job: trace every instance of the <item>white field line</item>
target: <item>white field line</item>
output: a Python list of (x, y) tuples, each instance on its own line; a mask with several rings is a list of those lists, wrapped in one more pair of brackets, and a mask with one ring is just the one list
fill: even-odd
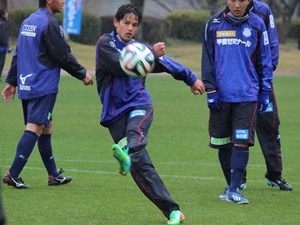
[[(212, 177), (207, 176), (179, 175), (174, 174), (170, 175), (159, 173), (160, 177), (181, 179), (200, 180), (220, 181), (224, 181), (224, 178)], [(222, 173), (218, 163), (194, 163), (182, 162), (178, 163), (172, 162), (157, 162), (153, 164), (156, 165), (160, 165), (158, 164), (169, 165), (181, 165), (185, 166), (186, 165), (204, 167), (210, 167), (219, 168), (220, 170), (220, 176), (222, 176)], [(84, 173), (100, 174), (107, 175), (118, 175), (119, 177), (119, 174), (114, 171), (94, 170), (84, 170), (73, 168), (67, 168), (69, 169), (64, 168), (67, 172)], [(56, 162), (87, 163), (108, 164), (112, 163), (117, 164), (116, 161), (106, 160), (56, 160)], [(265, 182), (265, 180), (262, 176), (262, 179), (258, 180), (252, 180), (248, 178), (246, 182), (253, 183), (258, 183)], [(45, 170), (45, 168), (43, 167), (31, 167), (25, 166), (24, 170), (25, 169), (32, 170)], [(265, 167), (265, 165), (261, 164), (248, 164), (248, 167)], [(9, 165), (0, 165), (1, 169), (3, 172), (5, 168), (6, 169), (10, 167)], [(291, 182), (289, 178), (288, 180), (292, 185), (295, 184), (300, 184), (300, 182)]]

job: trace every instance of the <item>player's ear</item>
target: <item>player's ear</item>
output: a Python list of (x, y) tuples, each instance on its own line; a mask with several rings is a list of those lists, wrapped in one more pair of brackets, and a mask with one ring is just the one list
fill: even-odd
[(117, 28), (119, 25), (119, 21), (115, 18), (114, 17), (113, 22), (114, 26)]

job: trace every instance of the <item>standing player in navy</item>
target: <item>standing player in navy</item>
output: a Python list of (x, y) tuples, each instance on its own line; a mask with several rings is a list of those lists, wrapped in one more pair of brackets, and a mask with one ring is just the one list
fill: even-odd
[(269, 92), (271, 92), (271, 84), (273, 76), (270, 54), (270, 48), (266, 28), (262, 20), (256, 15), (250, 12), (248, 6), (251, 0), (227, 0), (227, 7), (223, 10), (210, 18), (206, 25), (203, 44), (202, 55), (202, 77), (207, 94), (207, 101), (210, 112), (209, 125), (210, 147), (218, 149), (218, 155), (220, 164), (227, 183), (227, 187), (224, 193), (220, 197), (220, 199), (239, 204), (248, 204), (249, 200), (242, 196), (239, 192), (239, 187), (249, 159), (249, 147), (254, 145), (255, 122), (258, 110), (262, 112), (266, 110), (269, 102)]
[(1, 79), (4, 66), (6, 58), (6, 53), (10, 53), (11, 52), (11, 48), (9, 45), (8, 41), (7, 26), (8, 13), (7, 9), (2, 8), (1, 10), (0, 8), (0, 83), (2, 83), (2, 81)]
[(62, 175), (62, 169), (58, 172), (52, 152), (51, 136), (52, 132), (52, 113), (58, 91), (58, 87), (60, 76), (60, 68), (62, 68), (76, 78), (83, 81), (84, 85), (92, 85), (93, 81), (92, 77), (86, 73), (86, 69), (78, 63), (64, 38), (63, 28), (53, 16), (56, 13), (62, 12), (64, 4), (64, 0), (39, 0), (39, 5), (40, 9), (23, 21), (19, 31), (17, 47), (12, 59), (11, 66), (6, 79), (7, 84), (2, 93), (5, 101), (8, 102), (12, 97), (12, 100), (18, 87), (18, 96), (22, 101), (24, 120), (26, 128), (17, 146), (15, 158), (9, 170), (3, 178), (3, 182), (16, 188), (30, 188), (19, 176), (27, 161), (37, 141), (40, 154), (48, 173), (48, 186), (70, 183), (71, 177)]
[(0, 225), (4, 225), (6, 222), (6, 216), (5, 211), (3, 206), (2, 195), (2, 186), (0, 183)]
[[(178, 205), (173, 199), (155, 169), (146, 148), (148, 141), (148, 130), (153, 120), (153, 108), (149, 92), (146, 90), (144, 78), (134, 78), (127, 76), (121, 68), (119, 61), (120, 53), (125, 45), (138, 41), (133, 38), (138, 28), (142, 21), (142, 15), (138, 8), (131, 4), (127, 4), (119, 7), (117, 12), (113, 21), (115, 28), (111, 33), (105, 34), (100, 37), (96, 48), (96, 76), (98, 93), (102, 104), (101, 125), (108, 128), (114, 142), (112, 148), (115, 158), (120, 162), (120, 171), (121, 175), (125, 175), (130, 172), (136, 184), (148, 199), (156, 205), (169, 220), (167, 224), (180, 224), (185, 218)], [(155, 67), (153, 72), (169, 72), (175, 79), (182, 80), (189, 86), (194, 94), (204, 93), (204, 85), (190, 70), (177, 62), (165, 56), (165, 44), (161, 42), (155, 44), (151, 50), (155, 57)]]
[[(259, 112), (257, 116), (257, 120), (256, 131), (259, 142), (265, 159), (267, 170), (265, 177), (269, 186), (275, 186), (279, 188), (279, 190), (292, 190), (292, 186), (288, 183), (282, 178), (282, 165), (281, 146), (279, 128), (280, 123), (275, 95), (273, 85), (272, 86), (272, 92), (270, 92), (269, 98), (270, 102), (268, 108), (265, 112)], [(277, 32), (275, 23), (273, 15), (271, 10), (268, 5), (262, 2), (255, 0), (251, 0), (249, 6), (251, 11), (261, 17), (265, 24), (267, 29), (269, 38), (271, 51), (272, 61), (272, 66), (274, 72), (278, 64), (279, 54), (279, 44)], [(244, 190), (246, 189), (246, 170), (240, 186), (240, 188)]]

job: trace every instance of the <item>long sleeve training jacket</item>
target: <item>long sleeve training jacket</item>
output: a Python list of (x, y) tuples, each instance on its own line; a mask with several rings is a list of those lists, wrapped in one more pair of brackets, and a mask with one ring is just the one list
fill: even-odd
[[(124, 46), (130, 43), (137, 42), (137, 41), (133, 39), (126, 43), (120, 39), (114, 31), (109, 34), (104, 34), (99, 38), (96, 49), (96, 72), (97, 88), (101, 103), (103, 104), (101, 117), (100, 121), (101, 125), (106, 126), (112, 124), (128, 111), (135, 108), (146, 107), (152, 107), (152, 102), (148, 91), (145, 86), (145, 78), (134, 78), (127, 76), (121, 67), (119, 61), (120, 53)], [(155, 67), (152, 73), (166, 72), (172, 75), (175, 79), (184, 81), (190, 87), (198, 78), (187, 68), (167, 56), (158, 57), (156, 53), (150, 48), (155, 57)]]
[(72, 54), (69, 46), (65, 40), (62, 26), (58, 22), (48, 10), (40, 9), (29, 16), (22, 24), (19, 31), (17, 47), (13, 57), (6, 81), (8, 83), (14, 86), (18, 86), (18, 97), (23, 100), (36, 98), (50, 94), (58, 93), (58, 85), (60, 77), (60, 68), (62, 68), (73, 76), (81, 80), (85, 79), (86, 73), (86, 69), (79, 64), (73, 54)]
[(252, 12), (259, 16), (264, 22), (268, 33), (271, 51), (273, 71), (275, 71), (278, 64), (279, 58), (279, 44), (278, 35), (275, 23), (274, 17), (270, 8), (266, 3), (260, 1), (254, 0), (250, 3), (249, 7), (250, 5)]
[(206, 25), (204, 36), (202, 58), (202, 81), (204, 82), (206, 90), (216, 90), (218, 93), (222, 102), (252, 102), (256, 101), (259, 93), (271, 91), (271, 84), (273, 76), (272, 71), (271, 54), (267, 31), (263, 22), (258, 16), (250, 12), (241, 18), (234, 17), (227, 8), (210, 18)]
[(7, 24), (6, 19), (2, 18), (0, 18), (0, 49), (1, 53), (2, 51), (6, 52), (9, 45), (8, 43), (7, 28)]

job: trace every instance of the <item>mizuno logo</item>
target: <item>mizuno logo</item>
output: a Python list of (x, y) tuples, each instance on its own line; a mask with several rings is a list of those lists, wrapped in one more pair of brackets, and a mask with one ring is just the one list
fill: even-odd
[(57, 178), (55, 179), (61, 183), (63, 183), (64, 182), (66, 178), (64, 177), (62, 178)]
[(15, 183), (16, 187), (20, 187), (25, 186), (20, 182), (19, 184), (15, 179), (11, 178), (11, 180)]
[(25, 82), (27, 78), (32, 76), (34, 74), (29, 74), (25, 76), (24, 77), (22, 73), (20, 76), (21, 84), (19, 86), (19, 90), (28, 91), (32, 90), (31, 89), (31, 86), (27, 85), (25, 85)]
[(216, 23), (220, 23), (220, 18), (213, 18), (213, 21), (211, 22)]
[(29, 74), (25, 76), (24, 77), (22, 73), (20, 76), (20, 78), (22, 85), (24, 85), (27, 78), (32, 76), (34, 74)]

